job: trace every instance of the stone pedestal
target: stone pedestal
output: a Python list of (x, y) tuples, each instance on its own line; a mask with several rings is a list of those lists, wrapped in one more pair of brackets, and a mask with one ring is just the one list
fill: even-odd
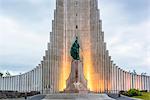
[(67, 80), (67, 86), (65, 90), (66, 93), (88, 93), (87, 85), (87, 81), (84, 76), (83, 71), (83, 63), (79, 60), (73, 60), (71, 64), (71, 72), (69, 78)]

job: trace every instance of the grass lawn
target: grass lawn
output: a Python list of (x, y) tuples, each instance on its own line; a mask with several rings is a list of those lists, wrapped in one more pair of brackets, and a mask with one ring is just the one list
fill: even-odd
[(150, 100), (150, 92), (142, 92), (142, 96), (135, 96), (132, 98), (137, 98), (145, 100)]

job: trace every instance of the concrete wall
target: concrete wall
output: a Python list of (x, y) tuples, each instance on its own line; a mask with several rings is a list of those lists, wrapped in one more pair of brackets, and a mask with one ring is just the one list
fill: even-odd
[(118, 92), (122, 90), (125, 90), (126, 91), (133, 88), (141, 90), (146, 90), (150, 91), (150, 76), (143, 75), (139, 75), (128, 72), (125, 71), (121, 69), (114, 64), (112, 70), (112, 81), (111, 85), (112, 83), (111, 87), (112, 85), (111, 90), (112, 88), (111, 92), (114, 93), (114, 89), (115, 90)]
[(40, 91), (42, 92), (42, 68), (41, 66), (37, 66), (36, 68), (31, 71), (28, 72), (20, 75), (15, 76), (1, 77), (0, 80), (0, 90), (4, 90), (17, 91), (21, 92), (34, 91)]
[[(104, 63), (105, 67), (104, 69), (97, 69), (102, 71), (99, 71), (104, 74), (98, 75), (97, 73), (97, 77), (94, 82), (97, 82), (95, 83), (96, 87), (95, 92), (108, 92), (117, 93), (122, 90), (124, 90), (126, 91), (132, 88), (138, 89), (141, 90), (146, 90), (150, 91), (150, 76), (140, 75), (134, 74), (123, 70), (114, 64), (113, 63), (110, 59), (110, 56), (107, 60), (106, 58), (107, 63)], [(22, 92), (31, 91), (39, 91), (42, 93), (52, 93), (56, 92), (56, 90), (52, 90), (51, 87), (52, 86), (47, 85), (53, 82), (49, 79), (57, 77), (55, 75), (54, 77), (52, 72), (51, 74), (49, 71), (50, 70), (47, 66), (46, 63), (44, 64), (39, 64), (37, 67), (30, 71), (26, 73), (19, 75), (15, 76), (1, 77), (0, 80), (0, 90), (9, 90)], [(104, 84), (101, 84), (103, 78), (104, 80)], [(56, 88), (55, 84), (54, 83), (53, 88)], [(102, 79), (101, 77), (101, 75), (103, 75)], [(108, 55), (109, 54), (105, 55), (108, 56)], [(44, 60), (46, 59), (42, 59)], [(44, 62), (46, 61), (42, 61)], [(52, 75), (52, 78), (51, 76)]]

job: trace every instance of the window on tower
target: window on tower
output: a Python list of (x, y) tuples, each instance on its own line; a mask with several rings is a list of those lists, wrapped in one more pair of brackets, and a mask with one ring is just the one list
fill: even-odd
[(75, 6), (79, 5), (78, 4), (77, 0), (76, 2), (75, 0)]
[(76, 29), (78, 29), (78, 26), (76, 24)]
[(58, 1), (58, 6), (62, 6), (63, 8), (63, 2), (62, 1)]

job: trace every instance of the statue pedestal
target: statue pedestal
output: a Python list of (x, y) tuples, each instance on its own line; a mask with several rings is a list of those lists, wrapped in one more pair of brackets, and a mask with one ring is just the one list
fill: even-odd
[(84, 76), (83, 71), (83, 63), (79, 60), (73, 60), (71, 64), (71, 72), (69, 78), (67, 80), (67, 86), (65, 90), (66, 93), (88, 93), (87, 85), (87, 81)]

